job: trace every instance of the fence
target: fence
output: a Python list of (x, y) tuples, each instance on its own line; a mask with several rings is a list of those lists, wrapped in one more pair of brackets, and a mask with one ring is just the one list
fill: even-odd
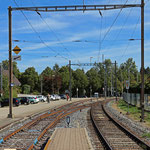
[[(123, 99), (128, 103), (134, 106), (140, 107), (140, 94), (132, 93), (123, 93)], [(144, 109), (148, 111), (150, 111), (150, 94), (144, 94)]]

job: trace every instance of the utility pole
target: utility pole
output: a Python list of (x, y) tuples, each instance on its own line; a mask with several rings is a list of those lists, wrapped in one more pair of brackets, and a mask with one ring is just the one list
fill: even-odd
[(14, 117), (12, 112), (13, 100), (13, 72), (12, 57), (12, 8), (10, 7), (8, 8), (9, 12), (8, 10), (9, 20), (9, 111), (8, 118), (12, 118)]
[(139, 121), (143, 122), (144, 120), (144, 0), (141, 0), (141, 103), (140, 101), (141, 105), (141, 120)]
[(70, 76), (69, 81), (69, 94), (70, 100), (71, 102), (72, 91), (71, 78), (71, 60), (69, 60), (69, 78)]
[(116, 60), (115, 62), (115, 89), (116, 93), (115, 91), (116, 99), (117, 102), (117, 79), (116, 66)]

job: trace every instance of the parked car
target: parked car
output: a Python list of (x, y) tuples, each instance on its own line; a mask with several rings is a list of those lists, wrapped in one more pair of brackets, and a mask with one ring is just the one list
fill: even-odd
[(21, 104), (25, 104), (29, 105), (30, 102), (28, 97), (18, 97), (19, 101), (20, 99)]
[(34, 104), (39, 102), (39, 99), (36, 97), (28, 97), (30, 103)]
[(40, 100), (38, 101), (45, 102), (47, 101), (47, 97), (46, 97), (42, 95), (38, 95), (37, 98)]
[[(8, 106), (9, 106), (9, 99), (3, 99), (5, 100), (1, 101), (1, 107)], [(17, 98), (13, 98), (13, 106), (19, 106), (20, 104), (20, 100)]]
[(56, 100), (60, 100), (61, 98), (59, 95), (55, 94), (54, 95), (54, 96)]
[(61, 94), (59, 95), (61, 99), (67, 99), (67, 96), (65, 94)]
[(50, 99), (53, 100), (55, 100), (55, 96), (54, 95), (50, 95)]
[(21, 103), (19, 99), (20, 98), (13, 98), (13, 103), (15, 106), (19, 106)]
[(39, 96), (31, 96), (35, 98), (38, 103), (40, 101), (38, 97)]

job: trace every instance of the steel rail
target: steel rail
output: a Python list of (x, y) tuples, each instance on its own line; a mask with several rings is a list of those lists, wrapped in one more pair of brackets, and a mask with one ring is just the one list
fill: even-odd
[[(56, 114), (59, 113), (63, 112), (65, 110), (58, 110), (58, 111), (50, 113), (47, 113), (42, 115), (28, 123), (18, 129), (13, 132), (9, 134), (5, 137), (2, 139), (1, 139), (3, 142), (7, 140), (13, 136), (14, 135), (21, 131), (25, 130), (24, 129), (28, 128), (33, 125), (37, 122), (40, 121), (40, 120), (45, 118)], [(84, 100), (83, 102), (79, 101), (71, 103), (72, 104), (75, 104), (72, 106), (75, 106), (81, 103), (86, 102), (91, 100)], [(63, 107), (65, 106), (61, 106), (56, 109), (59, 109)], [(69, 104), (64, 105), (66, 106), (71, 105)], [(71, 109), (70, 107), (69, 109)]]
[(103, 135), (102, 131), (100, 131), (96, 122), (93, 115), (93, 108), (94, 110), (93, 106), (90, 111), (90, 116), (93, 124), (96, 130), (98, 135), (102, 140), (107, 150), (113, 150), (111, 146), (107, 140)]
[(28, 123), (24, 125), (18, 129), (4, 137), (5, 138), (0, 139), (0, 143), (2, 143), (9, 139), (10, 138), (14, 135), (20, 132), (20, 131), (24, 131), (23, 130), (32, 126), (42, 119), (46, 118), (50, 116), (52, 116), (56, 114), (60, 113), (64, 111), (64, 108), (63, 107), (69, 107), (69, 105), (74, 105), (67, 109), (68, 111), (74, 107), (82, 103), (90, 101), (91, 100), (85, 100), (83, 101), (77, 101), (69, 104), (63, 105), (57, 108), (57, 109), (61, 109), (62, 108), (62, 110), (59, 110), (55, 112), (55, 111), (50, 110), (51, 112), (50, 114), (49, 112), (40, 116)]
[[(45, 129), (44, 130), (39, 136), (37, 139), (37, 141), (39, 141), (47, 131), (47, 130), (53, 126), (62, 118), (66, 116), (79, 110), (84, 109), (91, 106), (91, 104), (87, 104), (89, 105), (79, 106), (78, 106), (74, 108), (76, 110), (72, 110), (72, 111), (67, 113), (67, 110), (63, 113), (58, 116), (49, 126)], [(32, 150), (33, 149), (35, 144), (33, 143), (26, 149), (28, 150)]]
[(131, 137), (135, 140), (133, 141), (137, 141), (138, 145), (140, 143), (145, 146), (146, 146), (146, 150), (150, 150), (150, 146), (149, 143), (143, 140), (139, 137), (138, 138), (138, 134), (137, 136), (136, 133), (132, 131), (124, 125), (118, 120), (116, 119), (105, 109), (106, 103), (110, 101), (109, 99), (109, 101), (105, 101), (102, 105), (102, 108), (107, 116), (108, 116), (110, 120), (114, 122), (117, 126)]

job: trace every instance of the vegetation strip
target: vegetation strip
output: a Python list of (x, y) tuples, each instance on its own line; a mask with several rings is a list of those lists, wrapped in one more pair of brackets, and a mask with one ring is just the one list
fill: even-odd
[(132, 132), (134, 131), (131, 131), (118, 120), (117, 120), (114, 118), (113, 117), (105, 108), (106, 107), (106, 103), (108, 103), (110, 100), (106, 102), (106, 100), (105, 102), (102, 106), (103, 109), (109, 118), (114, 122), (116, 123), (114, 124), (117, 124), (121, 129), (127, 133), (137, 141), (139, 142), (137, 143), (141, 143), (141, 144), (146, 146), (147, 150), (150, 150), (150, 146), (147, 142), (143, 141), (140, 137), (139, 138), (137, 134), (136, 136), (136, 133)]

